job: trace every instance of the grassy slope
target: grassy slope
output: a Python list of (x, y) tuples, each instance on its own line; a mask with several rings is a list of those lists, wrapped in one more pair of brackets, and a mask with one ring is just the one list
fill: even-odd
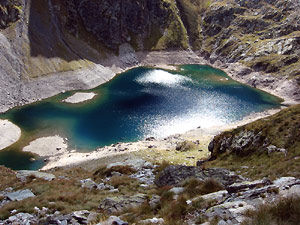
[[(262, 119), (256, 121), (228, 132), (222, 133), (214, 138), (215, 144), (212, 154), (218, 158), (205, 166), (214, 167), (224, 167), (240, 172), (247, 177), (256, 178), (266, 177), (273, 178), (283, 176), (291, 176), (300, 177), (300, 109), (300, 105), (296, 105), (283, 110), (272, 116)], [(243, 148), (242, 152), (238, 152), (232, 147), (227, 148), (225, 153), (220, 153), (220, 147), (223, 140), (232, 137), (238, 137), (240, 133), (241, 133), (246, 131), (252, 131), (256, 134), (261, 133), (259, 143), (255, 146), (252, 142)], [(266, 148), (263, 146), (265, 142), (267, 146), (272, 145), (288, 150), (286, 156), (282, 153), (276, 152), (268, 154)], [(242, 166), (247, 166), (247, 168)]]

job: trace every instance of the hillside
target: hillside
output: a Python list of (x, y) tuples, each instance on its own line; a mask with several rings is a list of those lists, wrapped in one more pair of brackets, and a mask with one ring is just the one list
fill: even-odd
[[(224, 167), (232, 169), (237, 169), (250, 176), (255, 178), (260, 177), (268, 177), (273, 178), (281, 175), (288, 176), (294, 176), (299, 177), (300, 155), (300, 104), (283, 110), (278, 113), (237, 128), (231, 131), (224, 132), (214, 137), (214, 138), (209, 145), (209, 150), (211, 153), (210, 165)], [(247, 168), (253, 168), (250, 170)]]
[[(0, 35), (0, 68), (1, 112), (16, 105), (24, 104), (54, 95), (60, 92), (73, 89), (86, 89), (94, 87), (110, 79), (117, 73), (127, 68), (138, 65), (153, 65), (161, 63), (160, 58), (150, 53), (157, 50), (164, 58), (164, 64), (180, 64), (189, 58), (192, 63), (204, 63), (223, 68), (237, 68), (237, 62), (243, 67), (236, 72), (228, 70), (229, 74), (238, 74), (238, 79), (253, 86), (275, 90), (275, 94), (283, 94), (295, 101), (299, 101), (299, 36), (299, 1), (273, 1), (201, 0), (109, 1), (78, 0), (59, 1), (33, 0), (29, 1), (15, 0), (3, 0), (0, 9), (1, 20)], [(167, 54), (171, 51), (182, 51), (183, 54)]]

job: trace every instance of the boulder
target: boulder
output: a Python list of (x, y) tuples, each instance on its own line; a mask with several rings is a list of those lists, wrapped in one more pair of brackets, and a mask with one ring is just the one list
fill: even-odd
[(222, 191), (215, 192), (208, 194), (193, 198), (193, 199), (190, 201), (195, 202), (201, 199), (205, 201), (215, 201), (217, 203), (223, 202), (227, 197), (228, 199), (228, 195), (229, 196), (227, 191), (226, 190), (222, 190)]
[(16, 174), (17, 178), (18, 178), (22, 181), (26, 181), (26, 178), (30, 176), (33, 176), (37, 178), (43, 179), (49, 181), (54, 180), (56, 178), (55, 175), (48, 173), (36, 171), (24, 170), (18, 170)]
[(165, 221), (164, 220), (163, 218), (157, 218), (155, 217), (151, 219), (147, 219), (140, 221), (139, 220), (139, 224), (152, 225), (152, 224), (163, 225)]
[(251, 205), (247, 203), (244, 201), (232, 201), (234, 202), (229, 202), (218, 205), (210, 208), (205, 212), (205, 217), (213, 219), (211, 218), (217, 217), (217, 218), (225, 220), (227, 224), (239, 224), (243, 222), (245, 220), (244, 213), (249, 210), (253, 210), (256, 208)]
[(239, 176), (232, 172), (226, 169), (219, 168), (215, 168), (207, 169), (204, 170), (199, 167), (192, 166), (172, 165), (164, 169), (155, 180), (155, 184), (159, 187), (165, 186), (167, 185), (171, 186), (178, 185), (185, 180), (189, 178), (196, 178), (203, 181), (207, 179), (212, 178), (224, 185), (227, 186), (239, 181), (243, 181), (245, 179), (240, 176)]
[(3, 223), (6, 224), (17, 224), (32, 225), (37, 224), (38, 220), (39, 219), (30, 214), (26, 213), (19, 213), (13, 216), (11, 216)]
[(112, 163), (107, 165), (107, 169), (109, 169), (116, 166), (130, 166), (137, 170), (138, 170), (142, 168), (153, 168), (153, 164), (142, 159), (127, 159), (127, 160), (120, 162)]
[(110, 216), (112, 217), (109, 217), (109, 219), (103, 222), (96, 224), (97, 225), (128, 225), (128, 223), (122, 220), (118, 217), (114, 216)]
[(4, 194), (4, 196), (8, 198), (9, 200), (14, 201), (20, 201), (31, 197), (35, 197), (35, 195), (28, 189), (24, 189), (26, 190), (21, 190), (17, 191)]
[(109, 197), (104, 199), (100, 204), (98, 208), (103, 211), (104, 211), (110, 214), (117, 212), (119, 212), (127, 208), (131, 207), (135, 207), (139, 206), (144, 203), (147, 198), (147, 196), (143, 194), (137, 194), (133, 196), (125, 196)]
[(263, 186), (270, 185), (272, 182), (270, 180), (266, 179), (261, 179), (263, 180), (247, 181), (242, 182), (238, 183), (235, 183), (226, 187), (226, 190), (230, 193), (237, 192), (248, 189), (254, 188), (259, 186)]
[[(89, 179), (80, 180), (81, 186), (82, 188), (95, 189), (96, 189), (98, 185), (97, 186), (97, 182), (96, 184), (92, 179), (88, 178)], [(100, 186), (101, 188), (101, 185)]]

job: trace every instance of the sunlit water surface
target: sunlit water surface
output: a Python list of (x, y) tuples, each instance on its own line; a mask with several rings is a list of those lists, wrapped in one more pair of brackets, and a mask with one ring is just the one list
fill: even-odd
[(180, 71), (170, 72), (159, 69), (153, 69), (141, 67), (130, 70), (118, 76), (109, 82), (96, 88), (92, 91), (98, 94), (94, 100), (79, 104), (68, 104), (61, 101), (75, 92), (68, 92), (40, 102), (11, 110), (0, 117), (8, 119), (20, 126), (24, 134), (22, 139), (16, 144), (0, 152), (0, 163), (15, 169), (33, 169), (40, 168), (42, 164), (42, 160), (30, 161), (31, 155), (18, 151), (31, 139), (57, 133), (67, 137), (70, 141), (69, 145), (79, 151), (90, 151), (98, 147), (118, 142), (136, 141), (149, 136), (160, 138), (190, 130), (198, 127), (207, 128), (226, 124), (237, 121), (252, 113), (262, 111), (280, 106), (279, 99), (266, 93), (237, 82), (228, 77), (224, 72), (208, 66), (192, 65), (185, 65), (180, 67)]

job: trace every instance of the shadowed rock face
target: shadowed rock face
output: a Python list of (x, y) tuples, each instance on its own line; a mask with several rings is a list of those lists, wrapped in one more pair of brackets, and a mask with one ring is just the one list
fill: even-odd
[(0, 29), (4, 29), (8, 27), (11, 23), (16, 22), (20, 17), (20, 5), (21, 5), (19, 0), (1, 0), (0, 3)]
[(82, 0), (69, 0), (67, 3), (68, 11), (69, 15), (68, 16), (67, 27), (71, 33), (76, 34), (78, 26), (79, 19), (82, 20), (85, 29), (93, 34), (99, 41), (103, 42), (106, 47), (113, 49), (118, 49), (119, 45), (129, 41), (133, 38), (139, 38), (142, 42), (144, 38), (148, 38), (153, 26), (158, 30), (164, 28), (169, 23), (171, 14), (170, 4), (160, 0), (110, 0), (104, 1)]

